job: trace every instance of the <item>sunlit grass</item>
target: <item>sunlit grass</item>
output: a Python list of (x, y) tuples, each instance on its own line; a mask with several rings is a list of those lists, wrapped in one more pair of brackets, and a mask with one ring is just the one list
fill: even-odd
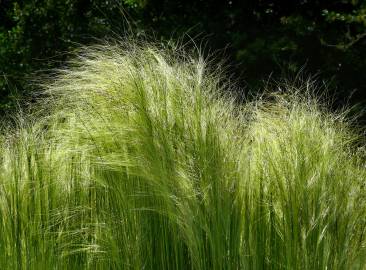
[(366, 236), (365, 149), (360, 136), (354, 134), (342, 115), (331, 115), (323, 109), (309, 91), (286, 89), (280, 94), (239, 105), (225, 93), (230, 86), (224, 83), (219, 72), (210, 71), (200, 57), (192, 57), (175, 49), (171, 50), (128, 42), (84, 49), (70, 65), (45, 83), (45, 97), (31, 115), (17, 118), (16, 128), (5, 128), (0, 139), (0, 269), (366, 269)]

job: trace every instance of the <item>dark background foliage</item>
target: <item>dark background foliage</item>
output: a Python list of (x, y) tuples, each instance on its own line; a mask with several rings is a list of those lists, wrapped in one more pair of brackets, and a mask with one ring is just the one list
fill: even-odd
[(317, 75), (318, 81), (327, 83), (330, 95), (335, 97), (337, 106), (342, 106), (346, 103), (363, 108), (366, 102), (366, 86), (364, 74), (366, 66), (366, 1), (356, 0), (256, 0), (225, 0), (219, 1), (205, 0), (27, 0), (20, 1), (0, 0), (0, 115), (11, 112), (19, 100), (28, 99), (36, 89), (29, 82), (35, 71), (48, 69), (59, 66), (67, 59), (67, 53), (82, 44), (92, 43), (98, 38), (122, 35), (131, 30), (135, 35), (146, 33), (154, 36), (159, 40), (174, 38), (192, 39), (206, 48), (206, 52), (220, 50), (229, 61), (230, 70), (247, 90), (255, 91), (263, 85), (262, 81), (271, 78), (292, 78), (302, 69), (307, 74)]

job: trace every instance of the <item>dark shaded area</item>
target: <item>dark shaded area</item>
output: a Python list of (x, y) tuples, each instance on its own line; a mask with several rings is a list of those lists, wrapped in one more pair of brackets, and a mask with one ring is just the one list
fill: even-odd
[(329, 94), (336, 97), (336, 106), (359, 104), (358, 109), (362, 109), (366, 103), (366, 84), (364, 78), (366, 67), (366, 2), (354, 0), (330, 1), (313, 1), (309, 0), (295, 1), (260, 1), (230, 0), (226, 1), (198, 0), (115, 0), (110, 1), (92, 0), (30, 0), (18, 1), (0, 0), (0, 102), (0, 113), (10, 112), (18, 100), (22, 100), (34, 92), (28, 78), (34, 71), (56, 67), (62, 64), (67, 57), (66, 51), (71, 51), (79, 45), (95, 42), (95, 38), (123, 35), (128, 32), (153, 34), (159, 39), (182, 38), (188, 40), (192, 37), (198, 43), (206, 48), (206, 52), (220, 50), (229, 61), (231, 66), (230, 71), (249, 89), (256, 91), (269, 76), (275, 79), (293, 77), (302, 69), (308, 74), (317, 75), (320, 84), (325, 80), (329, 85)]

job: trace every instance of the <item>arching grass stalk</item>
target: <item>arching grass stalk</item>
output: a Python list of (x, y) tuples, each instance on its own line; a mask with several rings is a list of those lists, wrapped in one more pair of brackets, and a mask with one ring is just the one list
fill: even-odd
[(64, 70), (45, 84), (46, 96), (38, 107), (46, 109), (47, 113), (40, 112), (21, 120), (17, 128), (3, 133), (0, 150), (0, 265), (6, 269), (366, 269), (366, 234), (365, 155), (356, 144), (361, 139), (352, 133), (343, 119), (323, 112), (313, 97), (291, 91), (267, 100), (238, 105), (223, 92), (230, 86), (222, 83), (221, 75), (208, 69), (203, 60), (177, 51), (128, 42), (87, 48)]

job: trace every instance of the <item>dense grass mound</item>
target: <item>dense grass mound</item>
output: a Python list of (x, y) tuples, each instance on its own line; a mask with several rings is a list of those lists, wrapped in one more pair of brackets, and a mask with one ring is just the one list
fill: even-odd
[(351, 133), (342, 118), (322, 112), (314, 99), (304, 98), (293, 92), (239, 106), (223, 93), (226, 87), (219, 75), (207, 69), (202, 59), (151, 47), (124, 44), (88, 48), (46, 85), (46, 98), (42, 101), (44, 110), (19, 119), (18, 127), (5, 130), (0, 138), (0, 269), (280, 269), (366, 269), (366, 230), (365, 155), (359, 138)]

